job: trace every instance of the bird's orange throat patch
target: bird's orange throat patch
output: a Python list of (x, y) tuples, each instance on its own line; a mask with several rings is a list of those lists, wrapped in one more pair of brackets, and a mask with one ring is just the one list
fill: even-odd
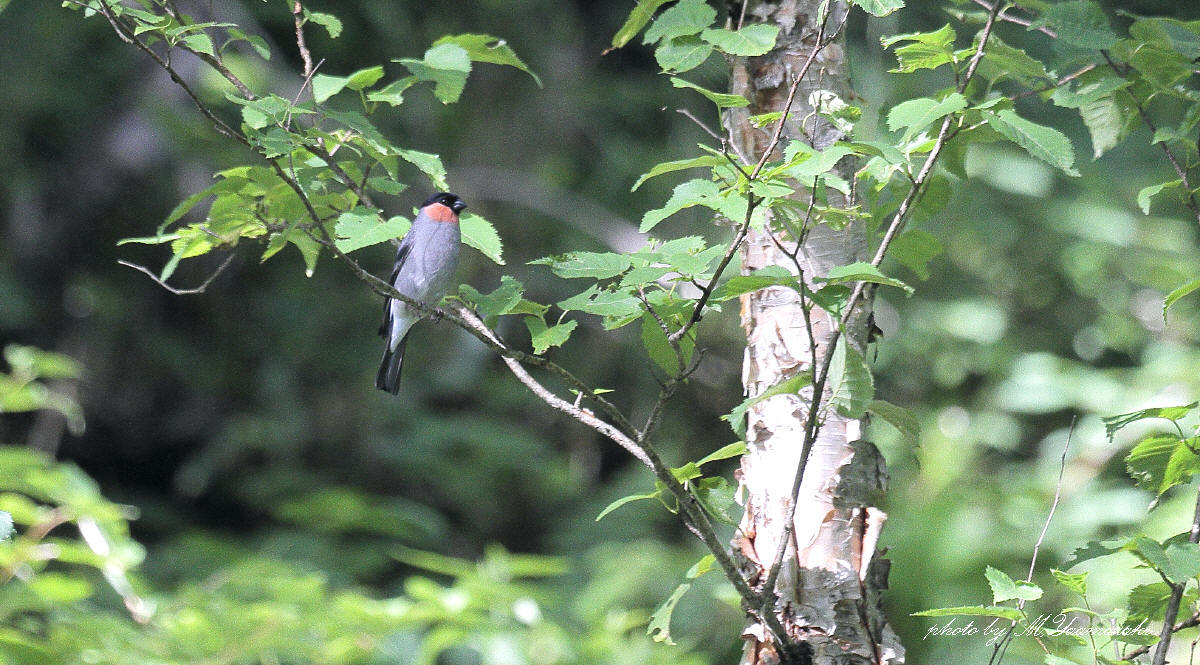
[(429, 218), (436, 222), (457, 224), (460, 221), (458, 215), (449, 207), (440, 203), (432, 203), (422, 208), (421, 212)]

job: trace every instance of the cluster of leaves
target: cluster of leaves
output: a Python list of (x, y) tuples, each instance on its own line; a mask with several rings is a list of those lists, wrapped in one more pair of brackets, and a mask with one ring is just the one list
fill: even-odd
[[(211, 109), (193, 95), (201, 109), (220, 129), (255, 152), (259, 162), (219, 171), (216, 184), (185, 199), (169, 214), (153, 236), (127, 239), (122, 243), (169, 244), (172, 254), (158, 276), (165, 283), (181, 261), (217, 250), (231, 250), (242, 240), (264, 241), (263, 261), (290, 245), (299, 251), (310, 276), (323, 246), (343, 254), (400, 237), (411, 222), (400, 216), (387, 216), (372, 196), (398, 196), (409, 186), (402, 165), (414, 166), (436, 190), (447, 190), (445, 167), (437, 155), (395, 145), (380, 132), (370, 117), (383, 106), (400, 107), (406, 90), (427, 82), (438, 100), (448, 104), (459, 99), (474, 62), (493, 63), (515, 67), (537, 78), (503, 40), (482, 33), (441, 37), (421, 58), (395, 59), (409, 74), (389, 81), (381, 64), (341, 76), (305, 72), (311, 79), (311, 100), (289, 99), (278, 94), (255, 92), (224, 64), (227, 50), (247, 42), (262, 59), (271, 57), (267, 42), (228, 23), (197, 22), (164, 3), (142, 0), (135, 7), (116, 0), (94, 0), (66, 5), (83, 9), (88, 16), (103, 14), (122, 35), (147, 49), (165, 47), (167, 68), (173, 51), (185, 51), (201, 59), (230, 81), (226, 109)], [(503, 263), (499, 236), (491, 224), (478, 215), (465, 214), (462, 219), (463, 240), (498, 263)], [(332, 15), (305, 10), (297, 19), (299, 31), (307, 24), (321, 25), (334, 39), (341, 33), (341, 22)], [(191, 209), (212, 199), (201, 221), (182, 223)], [(235, 109), (240, 111), (240, 123), (226, 123), (219, 115)], [(357, 108), (340, 104), (356, 94)]]
[(4, 347), (3, 356), (9, 367), (8, 373), (0, 373), (0, 413), (13, 413), (50, 409), (61, 413), (66, 419), (70, 431), (78, 436), (84, 430), (83, 411), (71, 396), (46, 384), (46, 380), (53, 381), (79, 378), (79, 365), (68, 356), (39, 349), (34, 347), (12, 344)]
[[(993, 592), (993, 605), (943, 608), (915, 613), (927, 617), (967, 616), (999, 618), (1013, 623), (1017, 635), (1043, 637), (1043, 644), (1056, 647), (1046, 660), (1049, 665), (1067, 665), (1078, 661), (1068, 658), (1072, 650), (1084, 647), (1090, 649), (1086, 662), (1121, 663), (1137, 657), (1159, 642), (1159, 625), (1166, 619), (1173, 594), (1178, 607), (1186, 608), (1186, 616), (1200, 616), (1200, 547), (1188, 530), (1161, 541), (1142, 535), (1090, 542), (1077, 550), (1062, 568), (1051, 571), (1058, 584), (1083, 599), (1083, 607), (1070, 606), (1049, 612), (1032, 613), (1024, 608), (1026, 602), (1042, 599), (1044, 589), (1029, 581), (1015, 581), (1002, 572), (989, 566), (985, 574)], [(1125, 458), (1126, 469), (1138, 486), (1153, 493), (1156, 500), (1173, 487), (1189, 484), (1194, 473), (1200, 472), (1200, 439), (1194, 426), (1188, 435), (1182, 421), (1197, 411), (1200, 402), (1185, 405), (1144, 409), (1103, 419), (1109, 439), (1126, 427), (1146, 420), (1165, 419), (1171, 423), (1172, 432), (1154, 432), (1142, 437)], [(1131, 554), (1137, 567), (1152, 570), (1162, 581), (1136, 586), (1129, 591), (1126, 606), (1101, 613), (1094, 610), (1087, 598), (1087, 572), (1073, 573), (1064, 572), (1088, 561), (1121, 553)], [(1113, 643), (1125, 646), (1125, 655), (1120, 662), (1109, 657)], [(1039, 617), (1055, 617), (1051, 628)], [(1016, 601), (1016, 606), (1001, 606), (1008, 601)]]

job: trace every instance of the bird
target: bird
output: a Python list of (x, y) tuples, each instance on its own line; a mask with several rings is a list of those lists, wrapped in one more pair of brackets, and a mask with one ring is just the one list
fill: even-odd
[[(452, 285), (458, 259), (461, 238), (459, 224), (459, 213), (468, 206), (457, 195), (447, 192), (437, 192), (428, 198), (422, 205), (410, 228), (401, 241), (396, 255), (390, 283), (398, 292), (420, 302), (434, 306), (444, 297)], [(424, 316), (421, 312), (401, 300), (389, 297), (385, 299), (384, 320), (378, 333), (387, 341), (376, 379), (376, 388), (398, 395), (402, 365), (409, 329)]]

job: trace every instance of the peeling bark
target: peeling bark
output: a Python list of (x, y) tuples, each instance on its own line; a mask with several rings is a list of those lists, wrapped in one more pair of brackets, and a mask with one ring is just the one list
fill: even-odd
[[(888, 562), (875, 554), (886, 513), (875, 507), (883, 493), (887, 477), (882, 459), (872, 443), (862, 440), (862, 423), (829, 410), (814, 442), (797, 499), (793, 528), (776, 585), (778, 599), (774, 610), (799, 648), (791, 660), (824, 664), (903, 663), (903, 650), (880, 608), (880, 592), (886, 588)], [(805, 436), (805, 423), (813, 396), (811, 387), (797, 395), (781, 395), (761, 402), (748, 413), (745, 455), (738, 474), (745, 511), (733, 548), (750, 581), (763, 587), (784, 534), (794, 480)], [(728, 130), (739, 153), (755, 160), (770, 145), (772, 127), (753, 128), (748, 116), (783, 110), (791, 84), (816, 46), (821, 28), (817, 0), (749, 1), (745, 21), (771, 22), (781, 27), (776, 49), (761, 57), (734, 59), (731, 63), (731, 89), (752, 101), (749, 107), (727, 113)], [(747, 338), (742, 380), (749, 397), (824, 362), (839, 321), (818, 308), (812, 308), (809, 329), (798, 292), (775, 286), (742, 297), (741, 319)], [(865, 226), (855, 223), (839, 230), (814, 222), (794, 262), (765, 231), (751, 230), (741, 252), (744, 273), (770, 265), (782, 266), (810, 282), (833, 267), (867, 259), (868, 244)], [(843, 137), (835, 127), (815, 115), (810, 100), (816, 91), (829, 91), (845, 99), (849, 90), (844, 50), (839, 39), (819, 49), (797, 91), (777, 152), (797, 138), (821, 150)], [(743, 634), (746, 641), (742, 664), (769, 665), (786, 662), (764, 627), (751, 618)], [(838, 342), (865, 350), (870, 302), (864, 302), (848, 322), (846, 333)], [(834, 2), (825, 28), (831, 32), (842, 23), (846, 7)], [(776, 228), (776, 237), (789, 252), (796, 244)], [(843, 176), (852, 177), (849, 164), (842, 166)], [(808, 191), (795, 194), (807, 201)]]

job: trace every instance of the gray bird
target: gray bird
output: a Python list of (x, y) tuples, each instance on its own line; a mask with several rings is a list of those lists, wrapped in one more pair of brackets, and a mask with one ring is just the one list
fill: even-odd
[[(444, 297), (453, 284), (460, 246), (459, 213), (468, 206), (453, 193), (438, 192), (425, 201), (398, 249), (390, 282), (401, 293), (423, 303), (435, 305)], [(387, 342), (376, 380), (376, 388), (398, 395), (402, 363), (409, 329), (422, 317), (421, 313), (400, 300), (387, 298), (385, 302), (384, 320), (379, 333)]]

